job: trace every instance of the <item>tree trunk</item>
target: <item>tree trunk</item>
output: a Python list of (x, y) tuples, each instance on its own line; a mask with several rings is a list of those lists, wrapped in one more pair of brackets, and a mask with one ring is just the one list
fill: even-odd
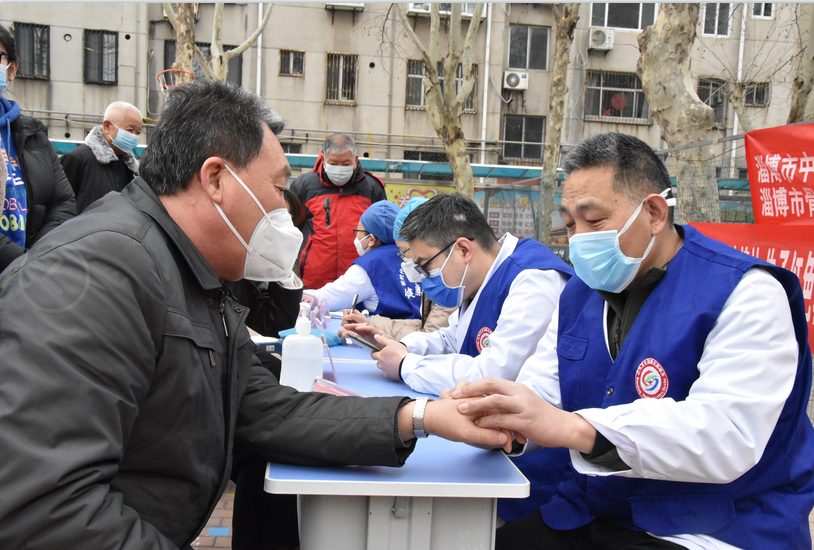
[[(180, 3), (176, 5), (177, 18), (176, 59), (172, 66), (173, 69), (181, 69), (193, 73), (193, 58), (195, 47), (195, 25), (194, 4), (190, 3)], [(188, 77), (180, 80), (187, 81)]]
[[(683, 4), (665, 3), (660, 6), (657, 22), (640, 33), (638, 42), (641, 53), (637, 70), (653, 116), (661, 128), (663, 139), (672, 147), (698, 142), (706, 140), (714, 122), (714, 111), (698, 98), (690, 73), (692, 51), (699, 15), (699, 4)], [(676, 176), (679, 213), (679, 221), (718, 222), (720, 218), (717, 184), (711, 165), (712, 154), (709, 145), (680, 151), (676, 154), (677, 164)]]
[(562, 132), (565, 98), (568, 91), (566, 80), (572, 42), (575, 28), (579, 18), (579, 3), (569, 3), (567, 4), (552, 4), (556, 22), (555, 33), (556, 39), (550, 93), (550, 99), (543, 158), (542, 177), (543, 188), (541, 241), (545, 244), (550, 244), (551, 216), (554, 206), (554, 187), (560, 150), (560, 143)]
[(214, 80), (225, 82), (228, 75), (228, 62), (224, 62), (223, 57), (222, 34), (224, 3), (216, 3), (214, 11), (213, 22), (212, 39), (210, 49), (211, 58), (210, 63)]
[[(426, 109), (434, 129), (441, 139), (445, 149), (453, 175), (457, 191), (474, 199), (474, 186), (473, 175), (461, 122), (461, 116), (464, 103), (474, 87), (474, 76), (472, 72), (472, 45), (480, 23), (480, 16), (484, 5), (480, 3), (476, 5), (465, 36), (461, 38), (461, 3), (452, 3), (449, 24), (449, 52), (443, 59), (444, 82), (443, 93), (437, 66), (441, 58), (438, 51), (440, 22), (439, 3), (432, 3), (430, 7), (430, 38), (426, 48), (415, 33), (400, 4), (393, 4), (407, 34), (422, 54), (425, 66), (425, 91)], [(456, 80), (457, 68), (460, 63), (462, 67), (463, 81), (460, 90), (456, 90)]]
[[(745, 84), (742, 82), (736, 82), (729, 95), (729, 98), (733, 105), (733, 107), (738, 116), (738, 120), (745, 132), (753, 131), (754, 127), (751, 121), (751, 117), (747, 112), (745, 108), (745, 102), (744, 98)], [(737, 127), (732, 131), (737, 132)]]
[(799, 7), (807, 10), (809, 24), (807, 44), (801, 58), (799, 75), (794, 79), (791, 106), (787, 123), (799, 122), (814, 118), (814, 96), (811, 92), (814, 87), (814, 4), (803, 4)]

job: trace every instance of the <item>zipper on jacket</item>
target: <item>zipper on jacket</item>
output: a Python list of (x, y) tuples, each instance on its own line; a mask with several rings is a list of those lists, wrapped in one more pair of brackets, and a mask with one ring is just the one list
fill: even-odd
[(219, 307), (219, 311), (222, 321), (225, 335), (228, 339), (229, 335), (226, 322), (224, 313), (225, 309), (225, 302), (227, 295), (226, 293), (223, 293), (221, 299)]
[(330, 208), (331, 206), (329, 197), (325, 197), (324, 201), (323, 202), (323, 206), (325, 213), (325, 218), (326, 222), (325, 228), (329, 228), (331, 223), (330, 216)]

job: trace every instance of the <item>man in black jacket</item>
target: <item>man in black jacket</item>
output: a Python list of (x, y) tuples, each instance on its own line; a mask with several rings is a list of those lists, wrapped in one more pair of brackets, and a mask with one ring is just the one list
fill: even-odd
[[(248, 310), (230, 297), (220, 282), (275, 269), (266, 259), (292, 259), (291, 244), (262, 249), (266, 237), (285, 243), (292, 225), (279, 215), (290, 170), (275, 134), (283, 130), (283, 121), (258, 96), (229, 84), (202, 80), (174, 88), (141, 166), (142, 175), (118, 194), (108, 194), (84, 214), (53, 231), (0, 278), (0, 450), (0, 488), (0, 548), (156, 550), (186, 548), (200, 532), (227, 484), (233, 452), (244, 452), (275, 461), (303, 464), (360, 464), (401, 465), (413, 448), (414, 403), (406, 398), (351, 398), (297, 391), (282, 385), (253, 359), (253, 345), (244, 324)], [(479, 428), (456, 411), (453, 399), (429, 402), (423, 420), (426, 431), (452, 439), (503, 445), (507, 434)]]
[(134, 106), (121, 100), (110, 104), (105, 111), (103, 123), (94, 127), (87, 136), (84, 143), (60, 158), (63, 169), (73, 189), (77, 204), (77, 213), (81, 213), (92, 203), (111, 191), (121, 191), (138, 173), (138, 162), (133, 153), (143, 126), (141, 112)]

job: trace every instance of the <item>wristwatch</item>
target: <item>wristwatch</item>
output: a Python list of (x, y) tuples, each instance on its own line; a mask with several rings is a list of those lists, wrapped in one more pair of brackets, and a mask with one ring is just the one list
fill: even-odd
[(413, 422), (413, 432), (416, 438), (425, 438), (431, 435), (424, 430), (424, 414), (426, 405), (429, 399), (428, 397), (418, 397), (415, 401), (412, 420)]

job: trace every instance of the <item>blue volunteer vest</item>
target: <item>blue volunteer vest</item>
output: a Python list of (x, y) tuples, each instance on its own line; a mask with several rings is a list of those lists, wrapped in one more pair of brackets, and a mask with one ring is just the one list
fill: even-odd
[(406, 277), (401, 267), (401, 260), (397, 253), (398, 249), (395, 243), (374, 248), (356, 259), (353, 263), (363, 268), (368, 274), (379, 301), (376, 310), (370, 314), (380, 315), (394, 319), (420, 319), (421, 283), (411, 283)]
[(573, 270), (555, 254), (546, 247), (533, 239), (528, 238), (519, 240), (513, 252), (500, 265), (481, 291), (466, 334), (462, 343), (459, 353), (475, 357), (479, 355), (484, 347), (488, 347), (488, 335), (495, 330), (505, 300), (516, 277), (523, 271), (530, 269), (558, 271), (569, 276), (573, 275)]
[(573, 411), (588, 408), (603, 408), (628, 403), (645, 396), (683, 401), (698, 376), (697, 365), (703, 352), (705, 342), (730, 294), (748, 269), (759, 265), (773, 274), (787, 292), (800, 353), (794, 385), (760, 462), (745, 474), (729, 484), (688, 483), (615, 477), (590, 477), (579, 474), (570, 467), (554, 498), (540, 509), (546, 524), (557, 530), (573, 529), (591, 521), (596, 516), (611, 518), (628, 528), (663, 536), (677, 534), (705, 534), (741, 548), (778, 548), (811, 549), (808, 515), (814, 504), (814, 432), (805, 412), (811, 380), (811, 356), (807, 341), (807, 328), (801, 287), (795, 275), (704, 236), (691, 227), (683, 225), (684, 244), (645, 303), (615, 361), (611, 360), (606, 345), (603, 325), (604, 299), (575, 276), (561, 294), (558, 339), (559, 375), (564, 410)]

